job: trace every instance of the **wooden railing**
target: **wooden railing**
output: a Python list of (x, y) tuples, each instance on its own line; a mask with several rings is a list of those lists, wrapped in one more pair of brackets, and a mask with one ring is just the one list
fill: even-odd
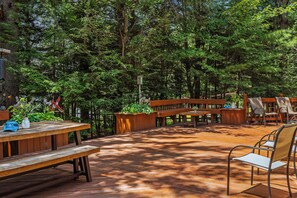
[(176, 115), (177, 115), (182, 112), (190, 111), (195, 106), (200, 110), (205, 110), (210, 111), (212, 116), (212, 120), (214, 120), (217, 114), (220, 114), (220, 109), (225, 105), (226, 101), (225, 99), (173, 99), (169, 100), (154, 100), (150, 101), (150, 105), (157, 113), (157, 117), (160, 121), (161, 125), (164, 126), (166, 122), (166, 117), (170, 117), (173, 121), (175, 124), (176, 120)]

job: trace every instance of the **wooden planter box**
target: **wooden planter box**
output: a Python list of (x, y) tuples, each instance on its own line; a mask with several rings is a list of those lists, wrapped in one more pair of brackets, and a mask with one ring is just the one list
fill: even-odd
[(237, 109), (239, 108), (234, 109), (230, 108), (232, 109), (221, 109), (222, 123), (222, 124), (233, 125), (239, 125), (244, 124), (246, 123), (245, 112), (246, 112), (245, 109)]
[(128, 132), (138, 131), (152, 129), (156, 127), (156, 112), (149, 114), (142, 113), (132, 114), (128, 114), (116, 113), (116, 133), (118, 134), (122, 134)]

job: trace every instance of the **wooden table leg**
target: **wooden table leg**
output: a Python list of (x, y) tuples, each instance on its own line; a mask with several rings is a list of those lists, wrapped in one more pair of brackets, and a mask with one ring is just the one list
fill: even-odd
[(183, 126), (185, 126), (187, 119), (187, 118), (184, 114), (182, 117), (183, 122)]
[(164, 127), (166, 124), (166, 117), (161, 117), (157, 118), (159, 119), (161, 127)]
[(198, 127), (197, 126), (197, 122), (198, 116), (193, 116), (194, 128)]
[(52, 146), (51, 145), (52, 150), (57, 150), (57, 135), (52, 135), (51, 138), (51, 144)]
[(81, 136), (80, 131), (75, 131), (74, 134), (74, 138), (76, 145), (80, 145), (81, 143)]

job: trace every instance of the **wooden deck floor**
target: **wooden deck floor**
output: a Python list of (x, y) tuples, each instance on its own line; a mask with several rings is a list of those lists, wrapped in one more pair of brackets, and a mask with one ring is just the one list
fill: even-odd
[[(109, 197), (134, 198), (167, 197), (171, 198), (192, 197), (226, 197), (226, 181), (227, 155), (231, 147), (240, 144), (253, 145), (261, 136), (281, 126), (269, 126), (265, 127), (257, 125), (230, 126), (220, 125), (208, 125), (197, 128), (169, 127), (146, 131), (91, 140), (84, 143), (101, 146), (101, 152), (90, 157), (93, 182), (87, 184), (84, 177), (54, 186), (27, 195), (27, 197), (88, 197), (105, 198)], [(255, 177), (255, 184), (252, 188), (249, 181), (250, 177), (250, 167), (232, 163), (231, 197), (267, 197), (266, 175), (265, 171)], [(63, 176), (64, 172), (59, 174), (57, 169), (50, 169), (11, 180), (0, 183), (2, 189), (17, 187), (21, 185), (34, 185), (35, 180), (43, 180), (47, 178)], [(279, 170), (272, 174), (273, 197), (289, 197), (286, 188), (285, 170)], [(292, 171), (290, 178), (294, 194), (297, 198), (297, 181)]]

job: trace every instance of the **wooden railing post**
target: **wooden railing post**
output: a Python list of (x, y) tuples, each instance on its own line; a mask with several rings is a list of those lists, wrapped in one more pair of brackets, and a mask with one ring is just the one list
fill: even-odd
[(248, 96), (245, 92), (243, 95), (243, 108), (245, 112), (245, 120), (247, 123), (248, 115)]

